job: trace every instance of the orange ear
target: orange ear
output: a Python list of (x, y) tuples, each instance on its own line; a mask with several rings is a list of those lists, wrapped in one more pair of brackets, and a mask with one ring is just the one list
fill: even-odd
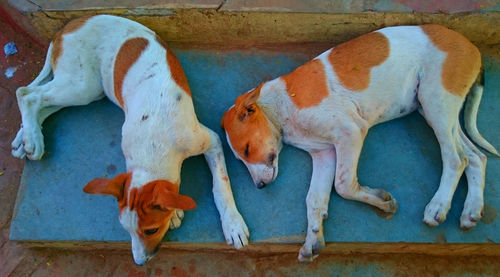
[(264, 84), (264, 82), (257, 87), (251, 91), (239, 96), (236, 100), (235, 102), (235, 106), (249, 106), (255, 104), (258, 99), (260, 95), (261, 90)]
[(238, 116), (239, 120), (244, 120), (247, 116), (251, 115), (256, 111), (257, 107), (257, 103), (256, 103), (260, 95), (261, 89), (265, 83), (261, 83), (258, 87), (251, 91), (238, 97), (235, 102), (235, 106)]
[(131, 177), (131, 173), (122, 173), (111, 179), (97, 178), (87, 183), (83, 190), (85, 193), (94, 194), (102, 194), (115, 196), (118, 200), (122, 199), (123, 195), (123, 189), (126, 182)]
[(169, 191), (161, 190), (157, 194), (151, 204), (153, 206), (159, 206), (163, 210), (172, 209), (191, 210), (196, 208), (196, 204), (194, 200), (190, 197)]
[(224, 119), (228, 112), (229, 111), (226, 111), (221, 119), (220, 124), (220, 126), (223, 130), (224, 128)]

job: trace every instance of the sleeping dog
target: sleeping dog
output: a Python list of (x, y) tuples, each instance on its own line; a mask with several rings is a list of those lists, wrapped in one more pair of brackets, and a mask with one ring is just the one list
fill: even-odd
[(143, 265), (155, 254), (167, 229), (179, 227), (184, 210), (193, 209), (196, 205), (190, 197), (179, 194), (181, 163), (190, 156), (204, 154), (213, 176), (213, 191), (216, 205), (221, 217), (223, 232), (227, 242), (239, 249), (248, 244), (248, 229), (235, 205), (226, 168), (220, 140), (217, 134), (199, 123), (196, 117), (187, 80), (179, 62), (174, 54), (153, 31), (135, 22), (115, 16), (101, 15), (73, 20), (57, 35), (50, 45), (44, 67), (36, 79), (26, 87), (20, 87), (16, 92), (18, 103), (22, 118), (22, 124), (12, 144), (12, 153), (15, 157), (39, 160), (45, 151), (41, 128), (42, 122), (51, 114), (66, 106), (84, 105), (107, 96), (113, 102), (122, 108), (125, 114), (125, 122), (122, 128), (122, 149), (125, 157), (127, 172), (110, 179), (97, 178), (88, 183), (83, 190), (88, 193), (113, 195), (117, 198), (120, 211), (119, 220), (123, 227), (130, 233), (134, 260), (139, 265)]
[(479, 133), (476, 126), (476, 116), (483, 89), (479, 83), (474, 84), (481, 70), (481, 59), (479, 50), (460, 34), (439, 25), (389, 27), (366, 34), (328, 50), (289, 74), (264, 83), (237, 98), (234, 105), (224, 114), (221, 125), (225, 129), (228, 141), (235, 155), (246, 165), (257, 187), (261, 188), (276, 178), (278, 171), (278, 155), (283, 141), (309, 152), (312, 157), (313, 167), (312, 179), (306, 200), (308, 225), (306, 240), (298, 255), (301, 262), (311, 262), (325, 245), (322, 225), (322, 221), (327, 218), (329, 198), (333, 183), (338, 194), (345, 198), (365, 202), (391, 214), (397, 211), (397, 201), (388, 193), (383, 190), (360, 185), (356, 174), (358, 162), (363, 142), (370, 127), (376, 124), (404, 116), (418, 109), (433, 129), (440, 145), (443, 164), (443, 170), (439, 188), (425, 209), (423, 221), (432, 227), (444, 221), (459, 179), (465, 170), (469, 188), (460, 222), (462, 228), (472, 228), (482, 216), (486, 158), (465, 135), (459, 123), (459, 113), (465, 98), (469, 94), (465, 115), (465, 127), (474, 142), (493, 154), (499, 154)]

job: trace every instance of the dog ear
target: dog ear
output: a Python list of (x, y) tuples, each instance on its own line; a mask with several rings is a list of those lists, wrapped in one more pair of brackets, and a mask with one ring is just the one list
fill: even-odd
[(226, 111), (221, 119), (220, 124), (220, 126), (223, 130), (224, 128), (224, 120), (228, 112), (229, 111)]
[(115, 196), (119, 200), (123, 198), (123, 192), (125, 183), (130, 179), (132, 173), (122, 173), (111, 179), (97, 178), (87, 183), (83, 189), (84, 193), (95, 194), (102, 194)]
[(243, 104), (245, 105), (243, 106), (248, 106), (255, 105), (260, 95), (261, 90), (264, 84), (265, 83), (263, 83), (258, 86), (258, 87), (251, 91), (247, 93), (245, 101)]
[(257, 101), (260, 95), (261, 89), (265, 83), (261, 83), (258, 87), (251, 91), (238, 97), (236, 101), (235, 106), (236, 109), (238, 114), (238, 119), (243, 120), (254, 113), (257, 109)]
[(149, 204), (153, 207), (158, 207), (162, 210), (176, 209), (187, 210), (191, 210), (196, 208), (196, 204), (194, 200), (190, 197), (173, 192), (163, 189), (161, 190), (156, 190), (153, 201)]

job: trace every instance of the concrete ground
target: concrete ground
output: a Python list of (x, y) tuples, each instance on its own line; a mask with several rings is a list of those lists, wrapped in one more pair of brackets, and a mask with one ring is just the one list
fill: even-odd
[[(32, 42), (19, 31), (12, 29), (11, 25), (0, 20), (0, 47), (10, 41), (15, 41), (20, 52), (7, 58), (0, 54), (0, 170), (0, 264), (0, 276), (143, 276), (301, 276), (305, 275), (318, 276), (345, 276), (349, 275), (366, 276), (496, 276), (500, 270), (500, 256), (481, 256), (480, 251), (473, 256), (420, 255), (409, 254), (360, 255), (355, 254), (337, 255), (324, 254), (316, 261), (309, 265), (297, 264), (296, 253), (274, 254), (228, 251), (170, 251), (164, 248), (146, 267), (138, 267), (133, 264), (129, 250), (91, 250), (43, 248), (32, 249), (8, 239), (13, 209), (19, 185), (23, 162), (12, 158), (10, 154), (10, 144), (20, 123), (14, 92), (18, 86), (29, 83), (40, 70), (45, 54), (45, 48)], [(18, 66), (13, 79), (7, 79), (3, 74), (7, 67)]]
[[(472, 230), (464, 231), (458, 228), (467, 190), (465, 176), (457, 187), (446, 221), (435, 228), (430, 228), (422, 222), (423, 211), (435, 192), (440, 179), (442, 163), (438, 144), (433, 131), (425, 122), (424, 118), (416, 112), (408, 116), (375, 126), (368, 133), (359, 162), (358, 178), (361, 184), (386, 190), (398, 200), (399, 211), (390, 220), (378, 215), (369, 205), (343, 199), (335, 192), (331, 193), (328, 219), (323, 223), (326, 242), (411, 243), (431, 243), (444, 240), (448, 243), (477, 243), (500, 242), (500, 220), (498, 216), (500, 205), (499, 183), (500, 179), (500, 159), (490, 157), (486, 166), (485, 211), (480, 224)], [(124, 120), (123, 112), (105, 98), (88, 105), (63, 109), (46, 120), (43, 125), (45, 153), (41, 161), (26, 161), (21, 182), (21, 191), (18, 195), (16, 213), (11, 225), (11, 239), (35, 241), (83, 241), (102, 242), (129, 241), (130, 237), (117, 220), (117, 204), (113, 197), (83, 194), (82, 188), (88, 181), (105, 175), (111, 177), (125, 171), (125, 163), (121, 149), (121, 126)], [(324, 51), (308, 45), (282, 45), (278, 48), (222, 49), (203, 49), (191, 46), (173, 47), (188, 78), (198, 119), (222, 138), (226, 135), (220, 126), (220, 118), (238, 95), (258, 85), (262, 80), (271, 79), (289, 72)], [(303, 243), (306, 232), (306, 209), (305, 201), (313, 165), (308, 154), (286, 144), (279, 156), (279, 174), (275, 181), (262, 190), (256, 189), (245, 166), (236, 159), (223, 139), (227, 167), (236, 204), (251, 232), (250, 242), (258, 247), (262, 243)], [(197, 209), (186, 212), (181, 228), (168, 232), (165, 241), (181, 243), (223, 243), (224, 239), (218, 214), (213, 199), (210, 173), (204, 157), (200, 155), (186, 160), (182, 166), (180, 191), (196, 200)], [(500, 146), (498, 97), (500, 82), (500, 62), (487, 54), (483, 55), (485, 89), (477, 120), (482, 135), (494, 145)]]

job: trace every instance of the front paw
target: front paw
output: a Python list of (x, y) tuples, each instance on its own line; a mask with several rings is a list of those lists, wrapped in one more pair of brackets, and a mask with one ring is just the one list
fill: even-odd
[(322, 232), (309, 232), (306, 238), (304, 245), (300, 249), (298, 258), (299, 262), (304, 263), (309, 263), (319, 256), (319, 254), (325, 246), (325, 242), (324, 237)]
[(225, 216), (221, 219), (222, 223), (222, 227), (225, 238), (228, 245), (233, 245), (237, 249), (242, 249), (248, 245), (249, 232), (247, 227), (243, 219), (237, 211)]
[(450, 206), (449, 203), (444, 202), (440, 201), (437, 201), (433, 199), (426, 207), (424, 213), (424, 217), (423, 221), (428, 225), (432, 227), (438, 226), (438, 225), (446, 220), (446, 216), (448, 212)]
[(180, 227), (182, 220), (184, 216), (184, 214), (183, 210), (176, 209), (174, 212), (173, 216), (171, 219), (169, 227), (171, 229), (175, 229)]

